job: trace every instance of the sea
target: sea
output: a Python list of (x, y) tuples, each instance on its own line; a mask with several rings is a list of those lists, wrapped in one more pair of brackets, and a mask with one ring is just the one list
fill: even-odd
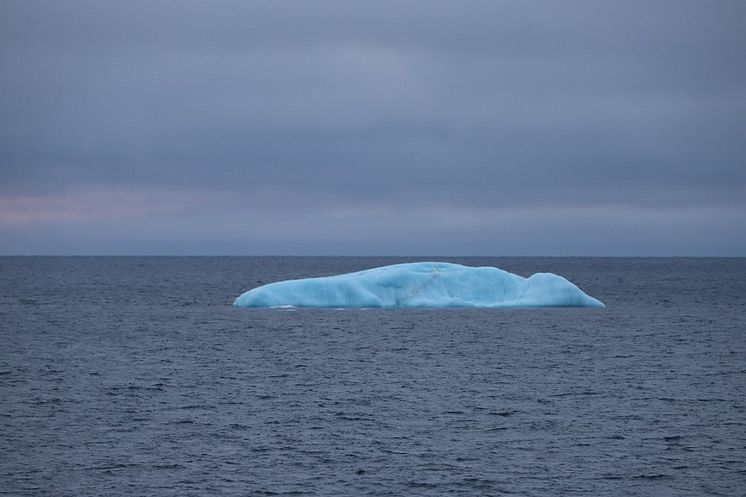
[[(746, 496), (746, 258), (369, 257), (1, 257), (0, 274), (0, 495), (25, 496), (628, 496)], [(525, 276), (541, 271), (561, 274), (607, 305), (605, 309), (247, 309), (232, 307), (233, 299), (248, 289), (278, 280), (328, 275), (414, 260), (438, 260), (477, 266), (495, 266)]]

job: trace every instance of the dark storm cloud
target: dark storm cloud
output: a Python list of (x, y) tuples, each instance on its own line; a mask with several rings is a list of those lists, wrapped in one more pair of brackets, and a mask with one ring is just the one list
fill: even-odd
[[(185, 215), (184, 232), (212, 233), (229, 247), (234, 213), (253, 212), (243, 228), (281, 253), (283, 244), (302, 246), (316, 228), (328, 244), (359, 239), (360, 245), (419, 222), (422, 253), (444, 234), (468, 237), (461, 252), (484, 251), (495, 231), (527, 236), (512, 220), (521, 219), (538, 230), (558, 225), (551, 212), (576, 216), (595, 228), (565, 233), (566, 238), (587, 239), (590, 247), (575, 252), (603, 252), (605, 245), (592, 234), (604, 224), (638, 216), (662, 223), (645, 231), (648, 252), (680, 243), (687, 219), (697, 219), (702, 230), (693, 237), (714, 240), (709, 251), (732, 253), (744, 249), (746, 236), (736, 219), (746, 213), (746, 65), (745, 4), (741, 2), (295, 2), (276, 0), (264, 2), (4, 2), (0, 10), (0, 192), (6, 233), (17, 241), (43, 239), (29, 233), (77, 222), (78, 229), (100, 231), (84, 213), (97, 201), (104, 222), (136, 219), (143, 238), (158, 232), (167, 248), (170, 229), (175, 247)], [(545, 250), (574, 253), (564, 240)], [(367, 224), (370, 240), (354, 229), (353, 224)], [(707, 212), (721, 231), (705, 230)], [(200, 221), (190, 207), (197, 202), (205, 216)], [(157, 229), (145, 227), (164, 215)]]

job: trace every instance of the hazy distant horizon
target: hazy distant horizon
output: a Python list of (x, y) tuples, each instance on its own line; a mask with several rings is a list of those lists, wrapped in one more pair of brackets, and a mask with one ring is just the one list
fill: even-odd
[(219, 258), (223, 257), (230, 258), (355, 258), (364, 259), (368, 258), (393, 259), (415, 259), (419, 261), (436, 260), (449, 258), (454, 259), (549, 259), (553, 258), (562, 259), (699, 259), (741, 259), (746, 257), (742, 255), (600, 255), (556, 255), (538, 254), (534, 255), (450, 254), (431, 254), (427, 255), (417, 254), (292, 254), (204, 254), (197, 253), (189, 254), (159, 254), (155, 253), (106, 254), (0, 254), (0, 258), (89, 258), (136, 258), (141, 257), (148, 258)]

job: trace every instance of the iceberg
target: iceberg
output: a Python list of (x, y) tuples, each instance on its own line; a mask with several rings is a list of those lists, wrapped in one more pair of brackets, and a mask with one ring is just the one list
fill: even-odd
[(473, 267), (441, 262), (418, 262), (391, 265), (340, 275), (275, 282), (249, 290), (235, 299), (234, 306), (258, 308), (293, 307), (334, 308), (441, 308), (464, 307), (497, 308), (528, 307), (606, 307), (602, 302), (586, 294), (567, 279), (551, 273), (537, 273), (527, 278), (493, 267)]

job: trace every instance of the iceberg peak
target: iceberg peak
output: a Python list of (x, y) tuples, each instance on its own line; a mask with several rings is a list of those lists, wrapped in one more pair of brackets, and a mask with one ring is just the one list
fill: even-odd
[(551, 273), (537, 273), (527, 278), (493, 267), (474, 267), (442, 262), (418, 262), (391, 265), (340, 275), (275, 282), (249, 290), (235, 300), (234, 306), (243, 307), (389, 308), (483, 307), (489, 308), (532, 307), (606, 307), (602, 302), (586, 294), (567, 279)]

